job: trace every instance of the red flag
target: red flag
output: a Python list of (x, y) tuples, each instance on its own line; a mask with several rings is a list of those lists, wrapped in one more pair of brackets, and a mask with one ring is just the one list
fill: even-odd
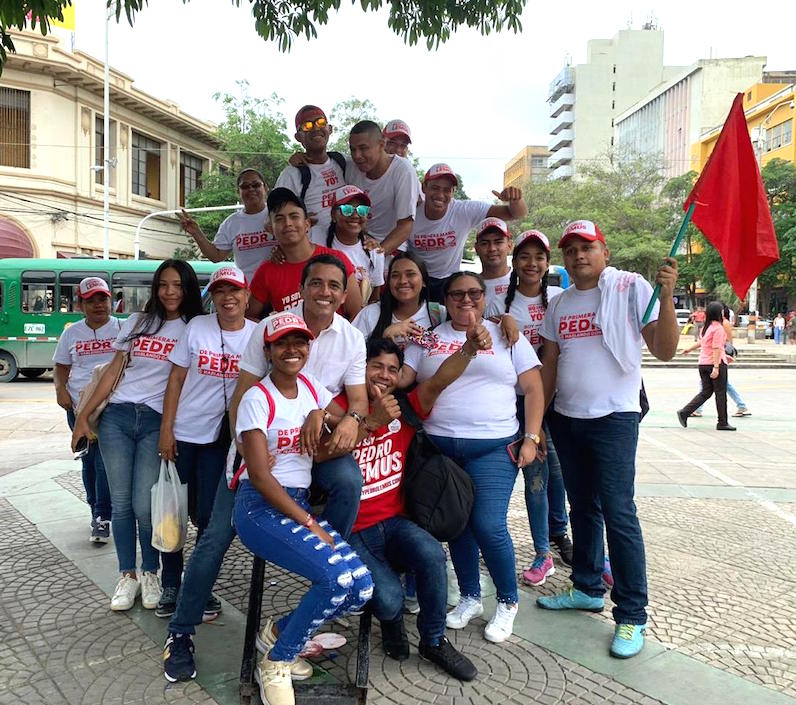
[(780, 257), (774, 228), (754, 150), (749, 135), (743, 109), (743, 93), (739, 93), (734, 100), (731, 110), (705, 167), (683, 206), (686, 211), (693, 201), (695, 205), (692, 221), (719, 253), (723, 261), (728, 279), (739, 298), (744, 299), (751, 284), (758, 275)]

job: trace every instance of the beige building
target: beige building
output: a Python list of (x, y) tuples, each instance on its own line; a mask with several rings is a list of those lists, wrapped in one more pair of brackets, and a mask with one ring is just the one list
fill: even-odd
[(551, 124), (549, 147), (551, 154), (548, 163), (552, 178), (572, 177), (582, 165), (606, 158), (613, 146), (614, 119), (681, 68), (663, 66), (663, 32), (648, 24), (643, 30), (621, 30), (611, 39), (593, 39), (587, 43), (587, 63), (564, 67), (550, 85), (548, 99)]
[(546, 146), (533, 145), (525, 147), (506, 164), (504, 172), (504, 187), (524, 187), (527, 183), (547, 180), (549, 173), (547, 164), (550, 153)]
[[(102, 255), (104, 244), (103, 209), (103, 62), (79, 51), (72, 53), (55, 37), (31, 32), (13, 33), (17, 54), (10, 54), (0, 81), (0, 256), (68, 257), (76, 254)], [(173, 102), (161, 100), (136, 89), (129, 75), (110, 69), (110, 160), (116, 165), (110, 169), (110, 257), (125, 258), (133, 256), (135, 227), (143, 217), (153, 212), (178, 208), (213, 163), (222, 159), (214, 125), (186, 114)], [(156, 217), (148, 220), (141, 232), (140, 249), (150, 258), (167, 258), (186, 241), (174, 217)]]

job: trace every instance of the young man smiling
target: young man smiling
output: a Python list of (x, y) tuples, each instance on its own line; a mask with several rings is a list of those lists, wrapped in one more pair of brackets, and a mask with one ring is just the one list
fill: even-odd
[(475, 250), (482, 264), (482, 274), (486, 288), (486, 309), (488, 310), (495, 300), (507, 293), (511, 271), (508, 260), (512, 245), (510, 231), (504, 219), (489, 216), (478, 225), (475, 243)]
[(656, 303), (649, 323), (641, 323), (653, 289), (642, 276), (608, 267), (609, 253), (604, 235), (592, 221), (580, 220), (569, 224), (559, 242), (566, 268), (575, 284), (550, 301), (542, 326), (542, 374), (547, 404), (555, 394), (554, 408), (547, 415), (551, 433), (560, 460), (569, 501), (573, 540), (572, 588), (565, 593), (536, 599), (540, 607), (553, 610), (572, 609), (600, 612), (604, 606), (602, 575), (604, 566), (603, 517), (614, 579), (612, 594), (616, 627), (609, 653), (618, 658), (629, 658), (642, 651), (647, 620), (647, 589), (644, 545), (634, 500), (635, 461), (640, 413), (642, 343), (660, 360), (672, 359), (680, 337), (672, 296), (677, 277), (677, 262), (669, 257), (659, 269), (655, 281), (661, 285), (660, 303)]

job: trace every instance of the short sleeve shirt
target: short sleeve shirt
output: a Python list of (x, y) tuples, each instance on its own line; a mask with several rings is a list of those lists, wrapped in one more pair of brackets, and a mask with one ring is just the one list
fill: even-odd
[(505, 301), (505, 297), (510, 281), (511, 271), (504, 275), (504, 276), (492, 279), (485, 279), (485, 302), (486, 310), (489, 310), (495, 302)]
[(234, 213), (223, 221), (214, 239), (214, 245), (221, 250), (232, 250), (236, 264), (244, 273), (250, 283), (258, 266), (264, 261), (268, 260), (276, 244), (274, 235), (265, 231), (268, 223), (268, 209), (263, 209), (260, 213), (248, 214), (241, 210)]
[(369, 281), (372, 287), (382, 286), (384, 282), (385, 260), (383, 253), (375, 251), (367, 252), (359, 242), (354, 245), (347, 245), (342, 243), (335, 237), (332, 241), (332, 248), (345, 254), (355, 267), (358, 282), (365, 280)]
[[(446, 318), (447, 314), (445, 307), (434, 302), (423, 303), (411, 319), (426, 330), (438, 324)], [(376, 327), (381, 311), (381, 304), (377, 302), (364, 307), (351, 322), (353, 326), (362, 332), (365, 340), (369, 339)], [(409, 340), (402, 336), (398, 336), (392, 340), (403, 350), (409, 345)], [(397, 323), (401, 321), (393, 314), (391, 323)], [(436, 320), (431, 320), (429, 308), (433, 314)]]
[[(539, 333), (544, 319), (546, 309), (543, 303), (541, 294), (534, 297), (525, 296), (521, 292), (516, 291), (510, 307), (509, 313), (515, 320), (522, 333), (529, 341), (537, 354), (542, 344), (542, 339)], [(505, 295), (495, 298), (486, 313), (487, 317), (499, 316), (505, 313)], [(549, 286), (547, 290), (548, 303), (563, 291), (560, 287)]]

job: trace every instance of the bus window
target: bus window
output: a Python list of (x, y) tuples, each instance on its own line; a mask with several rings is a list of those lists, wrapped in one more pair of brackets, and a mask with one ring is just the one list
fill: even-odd
[(63, 313), (70, 313), (76, 311), (77, 295), (77, 288), (81, 280), (87, 277), (99, 277), (109, 283), (109, 276), (107, 272), (87, 271), (62, 271), (59, 275), (59, 311)]
[(21, 307), (23, 311), (33, 313), (52, 313), (54, 309), (55, 283), (56, 277), (55, 271), (35, 271), (29, 270), (22, 273), (22, 290)]
[(142, 311), (150, 295), (153, 273), (140, 272), (113, 273), (111, 289), (113, 294), (114, 312), (132, 313)]

